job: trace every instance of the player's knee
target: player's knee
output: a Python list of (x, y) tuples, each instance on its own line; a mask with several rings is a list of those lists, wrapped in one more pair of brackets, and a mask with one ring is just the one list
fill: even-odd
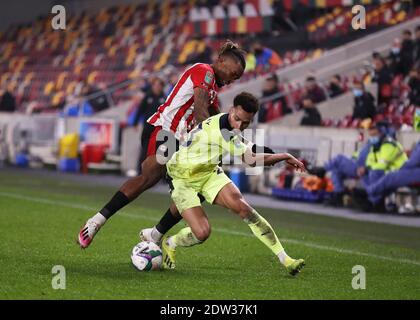
[(208, 239), (211, 233), (211, 230), (210, 225), (205, 225), (207, 226), (201, 226), (200, 228), (196, 228), (193, 232), (195, 236), (199, 241), (203, 242)]

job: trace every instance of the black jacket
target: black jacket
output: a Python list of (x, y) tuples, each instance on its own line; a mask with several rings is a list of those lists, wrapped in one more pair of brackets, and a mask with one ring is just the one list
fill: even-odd
[(374, 97), (368, 92), (364, 92), (362, 96), (360, 97), (355, 97), (354, 101), (354, 105), (352, 118), (355, 119), (364, 119), (369, 118), (373, 119), (373, 118), (376, 114), (376, 110)]
[(331, 83), (328, 89), (330, 98), (333, 98), (340, 95), (344, 93), (344, 91), (342, 87), (334, 83)]
[(7, 90), (0, 99), (0, 112), (14, 112), (16, 109), (16, 105), (14, 96), (9, 92)]
[(416, 39), (415, 46), (415, 61), (420, 61), (420, 39)]
[(404, 75), (407, 75), (410, 70), (411, 66), (413, 65), (414, 51), (415, 48), (414, 43), (412, 40), (404, 40), (402, 43), (400, 57), (401, 55), (401, 68)]
[(164, 103), (165, 99), (165, 97), (163, 94), (159, 96), (154, 95), (151, 91), (145, 95), (138, 108), (137, 109), (134, 120), (134, 125), (137, 125), (142, 117), (143, 117), (143, 123), (151, 116), (155, 113), (160, 105)]
[(409, 85), (411, 90), (409, 95), (410, 103), (416, 105), (416, 106), (420, 106), (420, 80), (416, 78), (411, 78), (409, 81)]
[(304, 111), (304, 116), (303, 116), (301, 121), (301, 125), (308, 126), (321, 126), (321, 116), (317, 108), (315, 107), (311, 108), (305, 108)]

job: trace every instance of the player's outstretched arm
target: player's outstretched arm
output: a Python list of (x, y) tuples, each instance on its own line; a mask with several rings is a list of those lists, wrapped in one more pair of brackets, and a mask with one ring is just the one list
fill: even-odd
[(273, 154), (263, 153), (254, 153), (249, 147), (243, 156), (244, 162), (251, 166), (263, 165), (264, 166), (270, 166), (282, 161), (287, 161), (285, 162), (294, 167), (300, 171), (305, 172), (306, 169), (303, 163), (297, 159), (292, 155), (288, 153), (277, 153)]
[(210, 114), (208, 108), (209, 110), (209, 93), (204, 89), (200, 87), (196, 87), (195, 89), (194, 87), (194, 116), (196, 124), (200, 123), (208, 118), (209, 118)]

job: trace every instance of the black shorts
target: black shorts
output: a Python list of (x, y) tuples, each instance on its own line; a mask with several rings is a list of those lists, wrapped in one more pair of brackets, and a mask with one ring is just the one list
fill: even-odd
[(142, 154), (144, 154), (146, 159), (149, 156), (158, 154), (164, 157), (169, 160), (172, 156), (179, 148), (179, 141), (175, 137), (173, 132), (162, 129), (162, 127), (158, 126), (154, 126), (145, 121), (141, 139)]

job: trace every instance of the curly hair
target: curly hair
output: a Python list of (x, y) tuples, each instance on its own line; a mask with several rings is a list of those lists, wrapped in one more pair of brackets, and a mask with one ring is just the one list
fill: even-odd
[(233, 102), (234, 106), (234, 107), (241, 106), (244, 111), (255, 114), (258, 112), (259, 108), (259, 104), (258, 100), (255, 96), (250, 93), (246, 92), (241, 92), (240, 94), (236, 95)]
[(244, 70), (246, 66), (245, 58), (246, 54), (246, 53), (238, 44), (228, 39), (225, 42), (220, 48), (219, 53), (219, 57), (224, 56), (228, 56), (235, 59), (240, 63)]

